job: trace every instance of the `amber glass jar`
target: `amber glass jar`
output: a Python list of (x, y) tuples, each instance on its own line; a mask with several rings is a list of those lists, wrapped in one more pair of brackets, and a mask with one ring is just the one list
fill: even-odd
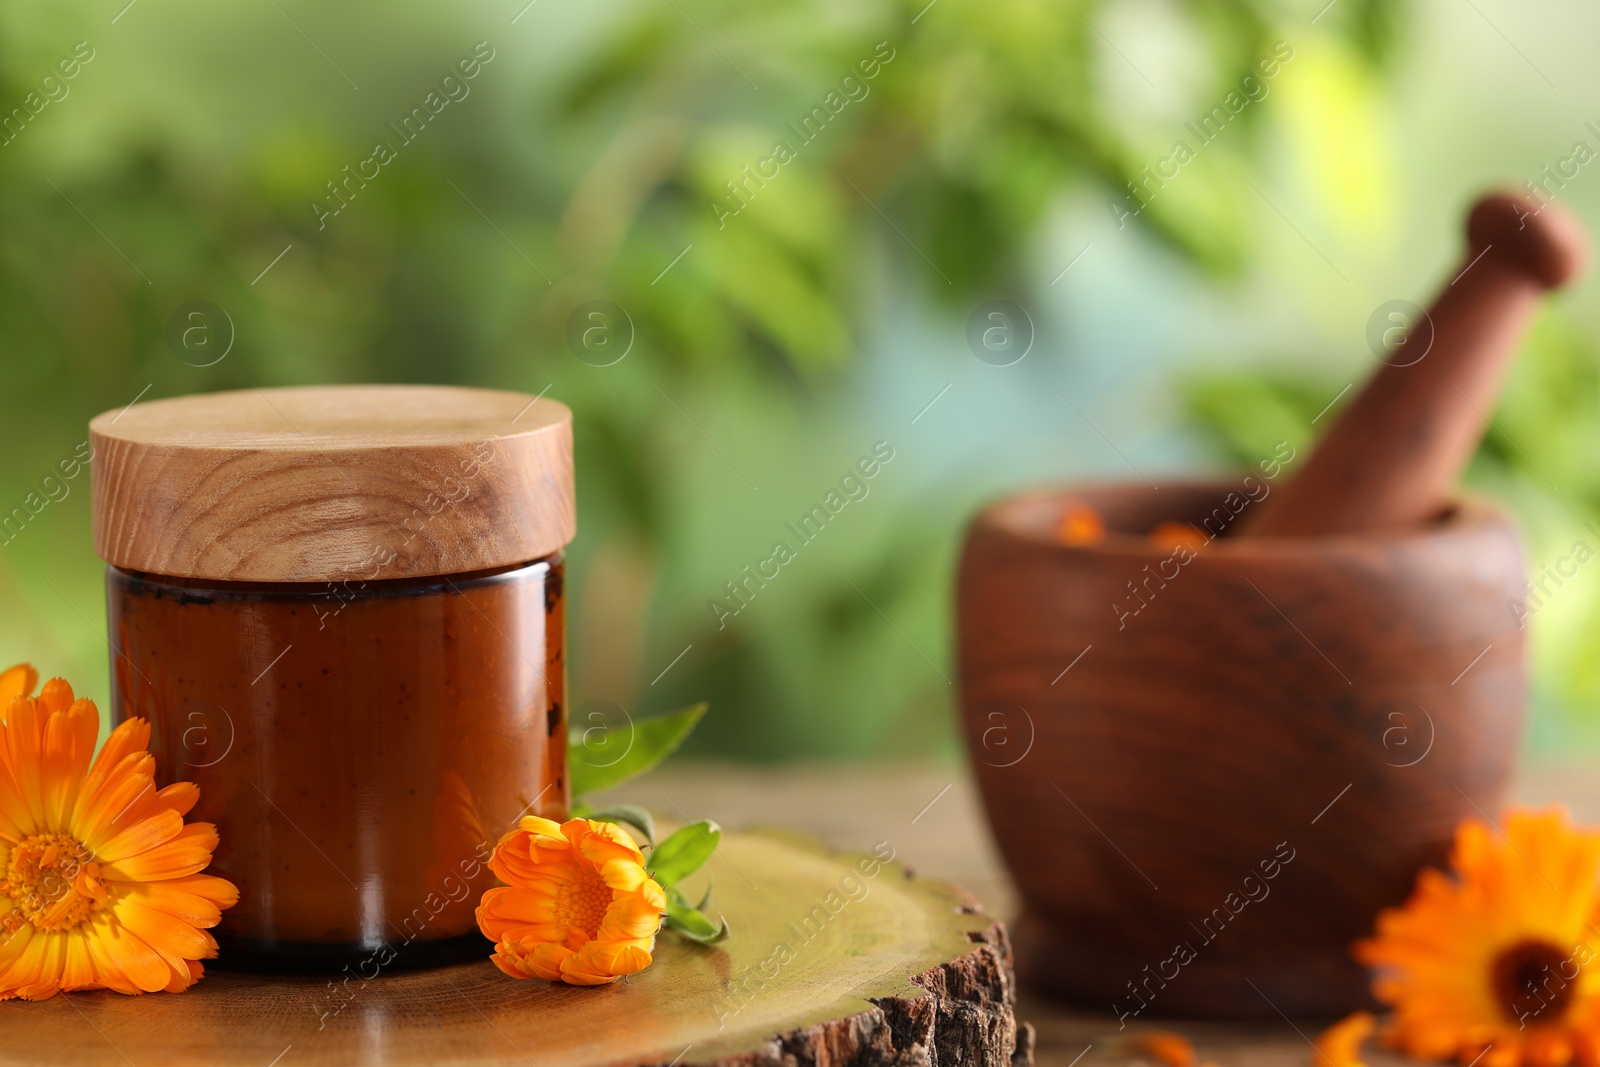
[(363, 973), (485, 955), (472, 912), (493, 879), (484, 863), (495, 840), (524, 812), (562, 819), (567, 809), (562, 549), (573, 534), (570, 415), (560, 404), (517, 394), (430, 387), (347, 387), (253, 391), (152, 402), (94, 420), (96, 545), (107, 562), (114, 716), (149, 718), (159, 781), (193, 780), (202, 791), (192, 819), (216, 823), (221, 839), (211, 870), (239, 884), (242, 897), (216, 930), (225, 963), (288, 968), (354, 965)]

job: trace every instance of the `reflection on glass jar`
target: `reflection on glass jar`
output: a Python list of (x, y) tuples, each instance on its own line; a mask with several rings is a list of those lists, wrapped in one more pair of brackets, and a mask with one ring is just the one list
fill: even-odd
[(241, 898), (216, 931), (223, 948), (311, 960), (364, 954), (385, 944), (432, 959), (423, 946), (468, 933), (480, 943), (472, 910), (493, 879), (483, 864), (498, 836), (526, 811), (560, 819), (566, 807), (561, 568), (558, 557), (494, 574), (372, 584), (331, 611), (326, 586), (205, 582), (108, 571), (108, 599), (117, 655), (113, 701), (120, 714), (149, 717), (160, 782), (194, 781), (202, 790), (193, 818), (216, 823), (222, 839), (212, 870), (241, 886)]

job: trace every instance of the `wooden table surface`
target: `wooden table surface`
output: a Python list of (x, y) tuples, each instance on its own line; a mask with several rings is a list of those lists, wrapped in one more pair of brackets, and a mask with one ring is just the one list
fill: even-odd
[(343, 1067), (381, 1064), (396, 1067), (593, 1067), (597, 1064), (688, 1064), (735, 1067), (798, 1061), (875, 1062), (871, 1054), (922, 1048), (959, 1049), (967, 1064), (1008, 1067), (1020, 1039), (999, 961), (1004, 939), (996, 920), (973, 908), (970, 896), (936, 879), (903, 877), (881, 851), (877, 857), (830, 850), (814, 838), (771, 832), (725, 832), (716, 857), (681, 887), (695, 900), (715, 876), (718, 911), (727, 916), (735, 936), (714, 947), (693, 946), (671, 935), (658, 940), (654, 966), (599, 990), (507, 978), (483, 957), (448, 967), (383, 972), (358, 965), (343, 975), (276, 975), (218, 970), (181, 996), (126, 997), (104, 991), (61, 995), (40, 1003), (0, 1004), (0, 1065), (32, 1067), (65, 1063), (83, 1067)]
[[(923, 879), (954, 883), (979, 898), (989, 915), (1010, 922), (1018, 901), (989, 837), (971, 782), (962, 768), (884, 765), (760, 767), (676, 763), (605, 798), (645, 805), (669, 821), (713, 818), (730, 830), (772, 828), (811, 836), (841, 852), (863, 854), (892, 848), (897, 864), (915, 872), (926, 891), (908, 883), (895, 891), (933, 901), (944, 922), (990, 924), (949, 904), (962, 898)], [(209, 999), (167, 998), (154, 1006), (101, 994), (57, 998), (0, 1027), (0, 1062), (122, 1062), (110, 1054), (135, 1047), (134, 1067), (195, 1062), (266, 1063), (285, 1042), (282, 1012), (293, 1010), (302, 1030), (309, 1024), (304, 1005), (282, 986), (256, 987), (239, 975), (217, 975)], [(1015, 1017), (1036, 1027), (1035, 1062), (1042, 1067), (1140, 1067), (1122, 1037), (1148, 1028), (1174, 1029), (1195, 1041), (1201, 1060), (1225, 1067), (1311, 1067), (1309, 1043), (1325, 1020), (1279, 1020), (1257, 1023), (1208, 1023), (1142, 1017), (1122, 1033), (1107, 1007), (1059, 1005), (1025, 990)], [(539, 1016), (571, 990), (499, 981), (486, 962), (454, 971), (450, 982), (482, 985), (481, 995), (461, 998), (454, 1010), (487, 1040), (489, 1028), (525, 1059), (524, 1047), (544, 1048), (546, 1062), (589, 1062), (590, 1039), (579, 1032), (566, 1056), (554, 1055), (557, 1034)], [(343, 1034), (352, 1056), (376, 1062), (440, 1063), (426, 1046), (427, 1026), (414, 1025), (411, 988), (442, 971), (398, 976), (366, 1002), (357, 1031)], [(850, 960), (874, 970), (854, 996), (894, 996), (887, 987), (872, 992), (873, 975), (921, 970), (927, 961), (897, 964), (890, 949), (925, 952), (934, 944), (922, 928), (900, 932), (895, 924), (914, 920), (912, 901), (877, 892), (870, 898), (883, 915), (858, 909), (838, 931)], [(1591, 769), (1576, 765), (1525, 766), (1514, 799), (1531, 804), (1566, 802), (1580, 822), (1600, 822), (1600, 790)], [(729, 864), (794, 863), (773, 852), (768, 835), (735, 835), (727, 840)], [(811, 879), (774, 875), (767, 883), (794, 882), (807, 901), (837, 872), (819, 857)], [(229, 1006), (257, 994), (255, 1042), (228, 1020)], [(747, 955), (769, 942), (772, 932), (749, 928), (732, 950)], [(624, 989), (646, 1003), (656, 982), (645, 980)], [(739, 1017), (767, 1034), (773, 1031), (754, 1007)], [(735, 879), (723, 891), (731, 909), (745, 888)], [(716, 1053), (717, 1034), (684, 1036)], [(793, 998), (779, 990), (768, 1007), (790, 1011)], [(1374, 1053), (1374, 1067), (1398, 1067), (1399, 1060)], [(800, 845), (806, 857), (829, 855), (814, 842)], [(486, 1055), (460, 1057), (461, 1062), (517, 1060)], [(164, 1036), (188, 1012), (187, 1032)], [(741, 910), (752, 915), (766, 905), (745, 900)], [(656, 1013), (668, 1022), (683, 1014), (671, 1008)], [(716, 975), (700, 975), (710, 987), (722, 988)], [(826, 1003), (840, 991), (818, 986)], [(43, 1059), (36, 1053), (48, 1044), (57, 1054)], [(46, 1031), (65, 1022), (57, 1041)], [(194, 1058), (200, 1047), (219, 1053)], [(315, 1049), (334, 1050), (327, 1037)], [(475, 1023), (496, 1015), (488, 1029)], [(950, 943), (969, 944), (964, 932)]]
[[(980, 898), (988, 912), (1009, 922), (1017, 915), (1018, 899), (987, 831), (979, 801), (964, 767), (853, 765), (750, 767), (676, 762), (611, 794), (678, 818), (714, 818), (728, 827), (780, 826), (814, 834), (836, 847), (863, 851), (884, 840), (896, 848), (897, 860), (921, 874), (954, 882)], [(1139, 1027), (1177, 1030), (1195, 1041), (1201, 1062), (1214, 1061), (1221, 1067), (1310, 1067), (1310, 1043), (1326, 1020), (1285, 1020), (1268, 1023), (1214, 1023), (1141, 1017)], [(1036, 1063), (1041, 1067), (1133, 1067), (1138, 1059), (1117, 1046), (1118, 1022), (1108, 1010), (1058, 1004), (1024, 990), (1018, 1017), (1037, 1028)], [(1600, 823), (1600, 779), (1591, 763), (1537, 763), (1524, 765), (1513, 789), (1513, 801), (1538, 805), (1564, 802), (1579, 822)], [(1375, 1067), (1396, 1066), (1406, 1061), (1374, 1050), (1369, 1060)]]

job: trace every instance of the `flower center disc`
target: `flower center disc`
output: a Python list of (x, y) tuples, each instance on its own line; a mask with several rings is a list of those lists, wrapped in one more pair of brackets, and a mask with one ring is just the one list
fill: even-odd
[(612, 902), (612, 892), (597, 872), (583, 869), (577, 878), (558, 893), (555, 907), (556, 921), (562, 925), (582, 930), (591, 938), (596, 937), (605, 914)]
[(82, 924), (105, 905), (107, 892), (99, 877), (99, 865), (92, 860), (90, 851), (72, 837), (56, 833), (36, 833), (25, 838), (12, 849), (0, 893), (10, 899), (14, 909), (0, 921), (9, 932), (15, 932), (25, 923), (45, 932), (67, 930)]
[(1579, 968), (1566, 952), (1547, 942), (1536, 940), (1515, 943), (1497, 955), (1491, 965), (1490, 986), (1495, 1003), (1514, 1021), (1520, 1023), (1556, 1023), (1562, 1018), (1571, 1002)]

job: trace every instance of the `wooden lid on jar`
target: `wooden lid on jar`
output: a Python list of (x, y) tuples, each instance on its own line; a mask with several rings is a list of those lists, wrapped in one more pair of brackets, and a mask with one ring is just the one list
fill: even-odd
[(125, 570), (212, 580), (271, 582), (374, 580), (462, 573), (532, 561), (561, 550), (576, 533), (571, 414), (563, 404), (518, 393), (444, 386), (366, 385), (242, 390), (145, 402), (102, 414), (91, 420), (94, 543), (100, 558)]

